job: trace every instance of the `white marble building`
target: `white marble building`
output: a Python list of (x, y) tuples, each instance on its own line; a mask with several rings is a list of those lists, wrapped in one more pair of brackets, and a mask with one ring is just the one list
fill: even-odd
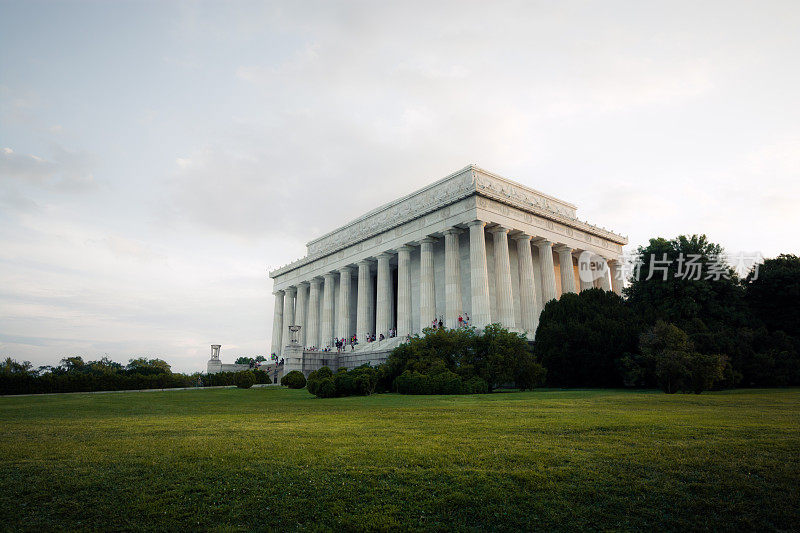
[[(594, 286), (621, 292), (621, 247), (627, 243), (626, 237), (577, 219), (575, 206), (471, 165), (420, 190), (378, 208), (308, 243), (307, 256), (269, 273), (274, 280), (275, 304), (271, 353), (285, 354), (290, 341), (289, 325), (299, 325), (298, 346), (321, 348), (331, 346), (335, 338), (359, 337), (357, 349), (341, 355), (306, 351), (303, 358), (328, 359), (310, 366), (306, 361), (295, 361), (306, 369), (318, 366), (356, 366), (366, 361), (380, 362), (393, 347), (441, 317), (447, 327), (457, 327), (459, 316), (470, 316), (470, 324), (479, 328), (495, 322), (533, 338), (543, 304), (567, 292), (574, 292)], [(367, 334), (388, 337), (383, 342), (364, 343)], [(595, 276), (578, 275), (592, 269)], [(397, 337), (389, 339), (389, 332), (396, 329)]]

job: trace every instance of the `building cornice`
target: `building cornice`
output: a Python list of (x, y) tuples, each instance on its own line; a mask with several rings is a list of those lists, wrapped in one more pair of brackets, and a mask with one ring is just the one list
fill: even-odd
[(579, 220), (576, 215), (576, 206), (497, 175), (473, 165), (470, 165), (417, 191), (374, 209), (349, 223), (309, 242), (307, 246), (307, 256), (268, 273), (273, 278), (362, 241), (474, 195), (495, 200), (505, 204), (622, 245), (627, 244), (627, 238), (610, 231)]

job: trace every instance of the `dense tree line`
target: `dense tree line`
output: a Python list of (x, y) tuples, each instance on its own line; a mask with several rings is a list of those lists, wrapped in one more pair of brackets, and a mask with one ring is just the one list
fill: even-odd
[[(80, 392), (177, 388), (199, 386), (237, 385), (243, 382), (237, 372), (224, 372), (210, 375), (173, 373), (169, 364), (160, 359), (134, 358), (126, 365), (113, 361), (106, 357), (96, 361), (84, 361), (82, 357), (73, 356), (62, 359), (58, 367), (44, 366), (34, 369), (29, 362), (18, 362), (10, 358), (0, 361), (0, 394), (21, 394), (67, 392)], [(252, 378), (253, 383), (271, 383), (269, 378), (264, 371), (251, 370), (243, 372), (251, 375), (243, 381), (248, 381)]]
[(626, 298), (596, 289), (566, 295), (545, 305), (536, 335), (535, 351), (547, 369), (547, 385), (561, 387), (609, 387), (620, 386), (659, 387), (668, 392), (685, 391), (699, 392), (710, 388), (800, 385), (800, 258), (789, 254), (766, 260), (742, 279), (720, 258), (724, 250), (702, 235), (671, 239), (651, 239), (648, 245), (637, 249), (641, 262), (624, 293)]

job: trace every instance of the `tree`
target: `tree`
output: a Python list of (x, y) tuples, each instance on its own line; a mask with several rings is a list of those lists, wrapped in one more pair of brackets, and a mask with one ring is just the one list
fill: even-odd
[(791, 336), (800, 339), (800, 277), (800, 257), (788, 254), (781, 254), (777, 258), (767, 259), (760, 265), (756, 274), (755, 270), (751, 271), (745, 279), (745, 295), (746, 301), (756, 318), (760, 320), (769, 331), (782, 331)]
[(662, 320), (676, 325), (687, 332), (700, 352), (711, 353), (721, 351), (735, 334), (735, 329), (749, 324), (747, 308), (744, 304), (744, 292), (735, 272), (724, 260), (724, 250), (720, 245), (710, 242), (705, 235), (680, 236), (670, 240), (660, 238), (650, 239), (648, 246), (638, 248), (637, 252), (641, 260), (638, 276), (633, 276), (624, 292), (635, 312), (649, 324)]
[(561, 387), (610, 387), (622, 385), (622, 380), (617, 361), (627, 353), (638, 353), (638, 337), (642, 327), (638, 318), (617, 294), (599, 289), (590, 289), (577, 293), (566, 293), (558, 300), (553, 300), (547, 303), (540, 317), (540, 322), (537, 330), (534, 351), (541, 364), (547, 369), (547, 385)]
[(491, 324), (484, 329), (483, 334), (475, 337), (475, 349), (465, 352), (462, 362), (462, 368), (474, 368), (474, 374), (487, 382), (490, 391), (496, 387), (514, 382), (517, 377), (524, 381), (524, 388), (531, 388), (538, 383), (536, 379), (541, 373), (530, 349), (526, 337), (518, 333), (510, 332), (498, 324)]
[(648, 329), (641, 335), (640, 341), (641, 357), (633, 356), (634, 366), (639, 365), (639, 374), (645, 382), (654, 381), (665, 393), (672, 394), (680, 390), (694, 392), (698, 394), (713, 387), (715, 383), (723, 379), (727, 360), (724, 356), (698, 353), (694, 351), (692, 343), (688, 335), (674, 324), (658, 321), (653, 327)]
[(520, 362), (514, 372), (514, 382), (517, 387), (522, 390), (531, 390), (545, 382), (546, 372), (545, 367), (535, 361), (535, 359), (531, 356)]
[(74, 373), (83, 372), (85, 369), (85, 363), (81, 356), (72, 356), (61, 359), (60, 364), (58, 368), (59, 371), (65, 373)]
[(659, 320), (654, 326), (641, 334), (640, 347), (642, 356), (641, 363), (644, 369), (642, 373), (646, 376), (650, 373), (661, 389), (668, 394), (672, 394), (685, 387), (692, 374), (688, 365), (691, 343), (687, 334), (675, 325)]
[(91, 361), (85, 364), (86, 371), (92, 374), (99, 375), (116, 373), (123, 369), (123, 366), (119, 363), (113, 361), (107, 356), (105, 356), (97, 361)]
[(248, 365), (253, 365), (255, 361), (254, 359), (249, 357), (244, 356), (240, 356), (242, 357), (238, 357), (235, 361), (235, 364)]
[(32, 364), (28, 361), (18, 362), (10, 357), (6, 357), (6, 359), (0, 362), (0, 374), (5, 375), (28, 375), (33, 376), (37, 375), (37, 371), (33, 369)]
[(527, 340), (523, 335), (509, 331), (498, 324), (486, 326), (482, 334), (476, 334), (475, 329), (468, 327), (450, 329), (444, 328), (426, 328), (421, 336), (417, 336), (393, 350), (386, 363), (378, 372), (379, 387), (417, 394), (460, 394), (489, 391), (499, 386), (520, 381), (519, 388), (531, 388), (539, 383), (544, 371), (535, 361)]
[(155, 358), (153, 359), (148, 359), (144, 357), (131, 359), (126, 369), (129, 373), (150, 374), (171, 373), (171, 366), (163, 360)]

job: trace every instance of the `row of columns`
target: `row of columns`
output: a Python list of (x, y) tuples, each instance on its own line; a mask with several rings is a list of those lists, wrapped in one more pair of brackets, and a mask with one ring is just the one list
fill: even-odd
[[(272, 353), (279, 353), (289, 340), (288, 326), (294, 323), (307, 325), (299, 332), (298, 341), (305, 346), (327, 346), (335, 338), (349, 338), (353, 330), (349, 311), (343, 311), (337, 322), (334, 318), (334, 286), (337, 273), (340, 284), (338, 306), (339, 310), (349, 310), (353, 269), (347, 266), (325, 275), (275, 293)], [(509, 250), (509, 228), (497, 225), (489, 229), (494, 245), (494, 266), (496, 298), (496, 315), (492, 321), (491, 313), (485, 231), (486, 222), (477, 220), (468, 224), (469, 242), (472, 324), (480, 329), (495, 321), (510, 328), (515, 328), (515, 310)], [(536, 331), (539, 315), (545, 303), (556, 298), (556, 284), (553, 251), (559, 254), (560, 265), (570, 265), (560, 269), (562, 294), (576, 291), (572, 259), (573, 249), (565, 245), (554, 246), (551, 241), (522, 233), (512, 236), (517, 248), (521, 328), (530, 332)], [(385, 252), (377, 255), (377, 295), (373, 294), (370, 261), (364, 260), (357, 264), (357, 292), (355, 333), (360, 340), (372, 333), (387, 336), (392, 325), (394, 297), (390, 264), (392, 254)], [(455, 227), (444, 231), (445, 263), (445, 308), (443, 313), (446, 327), (456, 327), (463, 312), (459, 235), (464, 231)], [(429, 327), (437, 317), (433, 258), (436, 239), (428, 237), (420, 241), (420, 287), (419, 310), (421, 328)], [(411, 264), (411, 246), (405, 245), (397, 249), (397, 335), (402, 338), (412, 333)], [(598, 287), (620, 293), (619, 262), (608, 261), (613, 274), (610, 285), (608, 274), (600, 279)], [(531, 243), (538, 248), (540, 260), (536, 270), (531, 253)], [(580, 280), (580, 291), (595, 287), (594, 283)], [(536, 287), (541, 284), (542, 302), (538, 301)], [(320, 307), (322, 297), (322, 317), (318, 316)]]

